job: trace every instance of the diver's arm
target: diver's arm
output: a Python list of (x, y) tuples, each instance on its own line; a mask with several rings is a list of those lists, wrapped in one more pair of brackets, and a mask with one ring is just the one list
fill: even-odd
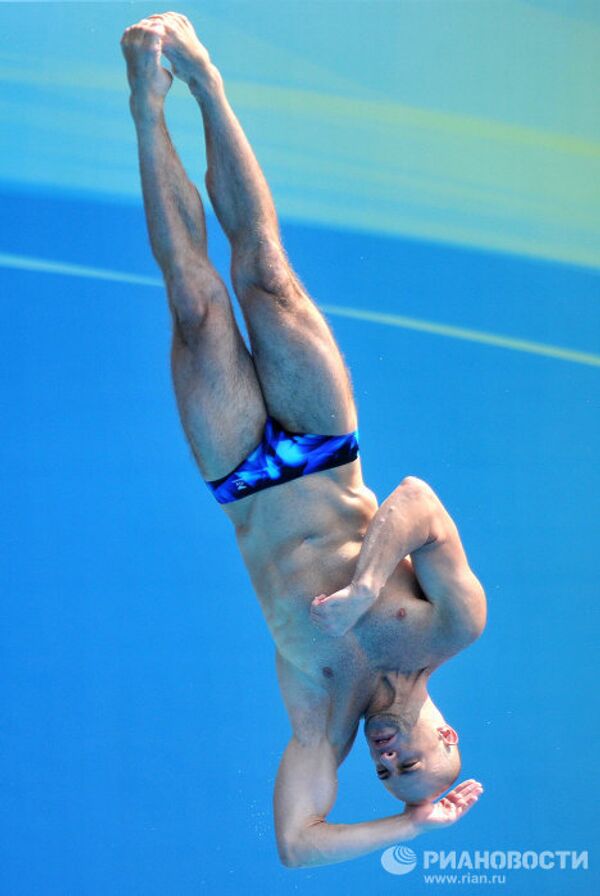
[(337, 770), (339, 763), (350, 748), (356, 731), (348, 733), (348, 742), (336, 751), (327, 736), (331, 702), (330, 694), (277, 652), (276, 657), (277, 674), (282, 695), (291, 722), (293, 734), (281, 761), (275, 787), (274, 803), (277, 844), (282, 863), (291, 867), (332, 863), (363, 854), (403, 838), (404, 831), (410, 836), (406, 821), (400, 821), (401, 816), (355, 825), (332, 825), (325, 820), (335, 801), (337, 790)]
[(371, 821), (349, 824), (334, 824), (327, 822), (326, 816), (333, 806), (337, 789), (337, 766), (334, 750), (326, 739), (303, 742), (293, 737), (287, 747), (280, 765), (275, 788), (275, 826), (279, 853), (283, 864), (289, 867), (305, 867), (338, 863), (412, 839), (425, 831), (447, 826), (455, 822), (471, 808), (482, 793), (482, 786), (474, 780), (465, 781), (437, 803), (424, 803), (406, 808), (404, 813)]
[(312, 621), (331, 634), (344, 634), (375, 602), (400, 561), (410, 554), (416, 576), (428, 600), (440, 610), (440, 618), (446, 627), (454, 629), (459, 639), (466, 643), (478, 636), (485, 626), (485, 596), (481, 585), (470, 568), (455, 524), (432, 489), (423, 480), (408, 476), (383, 503), (371, 521), (362, 545), (352, 583), (335, 594), (316, 598), (311, 608)]
[(481, 785), (473, 781), (465, 781), (439, 802), (405, 807), (404, 813), (366, 822), (351, 824), (331, 824), (325, 819), (334, 804), (337, 792), (337, 767), (351, 746), (356, 730), (349, 732), (348, 741), (340, 748), (334, 749), (327, 736), (330, 708), (330, 697), (327, 691), (317, 685), (278, 652), (276, 656), (278, 680), (292, 727), (293, 735), (284, 753), (277, 776), (274, 795), (275, 827), (279, 853), (283, 863), (290, 867), (330, 864), (354, 858), (416, 836), (423, 831), (453, 823), (476, 802), (482, 790)]
[(303, 867), (341, 862), (414, 837), (419, 832), (409, 816), (399, 815), (368, 822), (353, 824), (329, 824), (325, 817), (334, 804), (337, 790), (337, 765), (334, 750), (325, 738), (303, 743), (293, 736), (286, 749), (277, 776), (274, 801), (277, 844), (281, 860), (287, 867)]

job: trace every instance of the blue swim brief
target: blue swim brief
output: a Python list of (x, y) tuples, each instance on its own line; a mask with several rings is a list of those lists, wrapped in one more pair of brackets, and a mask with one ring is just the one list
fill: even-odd
[(227, 476), (206, 483), (218, 502), (222, 504), (233, 502), (264, 489), (313, 473), (350, 463), (359, 455), (358, 430), (340, 436), (293, 433), (288, 432), (273, 418), (267, 417), (263, 436), (259, 445)]

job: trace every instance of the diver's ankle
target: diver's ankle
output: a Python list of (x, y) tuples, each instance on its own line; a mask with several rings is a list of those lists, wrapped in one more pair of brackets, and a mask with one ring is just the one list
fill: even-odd
[(164, 108), (164, 97), (143, 91), (132, 91), (129, 101), (131, 114), (136, 124), (150, 124), (155, 123), (162, 117)]
[(223, 79), (219, 71), (214, 64), (209, 63), (198, 67), (190, 77), (187, 83), (191, 93), (200, 104), (223, 94)]

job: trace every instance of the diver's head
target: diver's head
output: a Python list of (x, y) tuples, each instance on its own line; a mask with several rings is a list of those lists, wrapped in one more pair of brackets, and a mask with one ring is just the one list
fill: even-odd
[(399, 799), (409, 804), (416, 804), (435, 799), (452, 785), (460, 773), (461, 764), (457, 732), (447, 724), (433, 702), (428, 698), (420, 708), (417, 716), (408, 726), (405, 719), (389, 710), (369, 715), (365, 724), (365, 733), (377, 775), (389, 792)]

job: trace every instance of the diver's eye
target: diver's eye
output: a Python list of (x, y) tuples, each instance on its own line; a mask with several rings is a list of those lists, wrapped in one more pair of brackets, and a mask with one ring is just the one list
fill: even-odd
[(402, 764), (401, 769), (402, 772), (409, 772), (414, 770), (419, 764), (419, 760), (415, 759)]
[(380, 780), (385, 780), (390, 777), (390, 773), (387, 769), (383, 768), (377, 768), (377, 775)]

